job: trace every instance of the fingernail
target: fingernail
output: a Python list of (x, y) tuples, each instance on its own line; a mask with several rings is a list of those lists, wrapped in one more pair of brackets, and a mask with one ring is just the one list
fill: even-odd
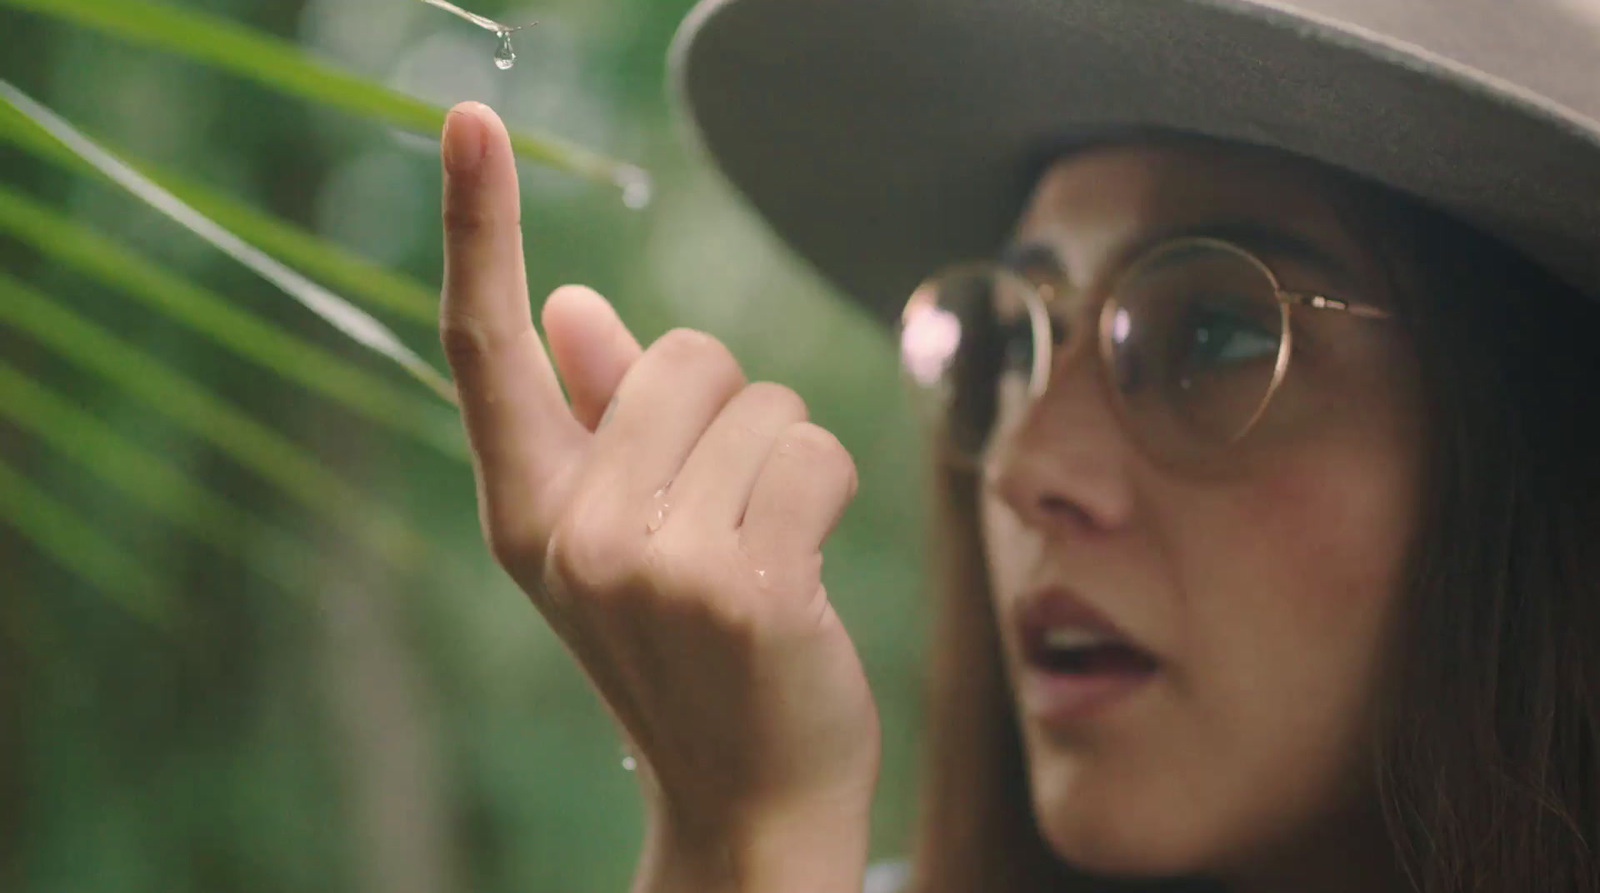
[[(475, 103), (450, 111), (447, 117), (444, 138), (446, 164), (452, 174), (467, 174), (473, 172), (481, 162), (484, 152), (483, 123)], [(467, 120), (474, 117), (478, 120)]]

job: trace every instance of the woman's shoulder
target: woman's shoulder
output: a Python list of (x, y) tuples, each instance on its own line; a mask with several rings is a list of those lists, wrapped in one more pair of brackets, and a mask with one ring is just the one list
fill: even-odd
[(903, 893), (907, 888), (910, 873), (908, 861), (903, 859), (878, 861), (868, 866), (864, 875), (863, 893)]

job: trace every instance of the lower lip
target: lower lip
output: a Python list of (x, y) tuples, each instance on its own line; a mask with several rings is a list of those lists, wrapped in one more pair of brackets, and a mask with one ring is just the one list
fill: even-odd
[(1155, 678), (1157, 670), (1070, 674), (1052, 673), (1030, 668), (1025, 673), (1020, 693), (1023, 706), (1029, 714), (1048, 725), (1073, 724), (1103, 716), (1109, 708), (1124, 701)]

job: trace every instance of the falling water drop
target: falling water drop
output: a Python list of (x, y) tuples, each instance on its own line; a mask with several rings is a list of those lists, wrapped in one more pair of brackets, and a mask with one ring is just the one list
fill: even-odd
[(511, 33), (508, 29), (495, 32), (498, 40), (498, 45), (493, 57), (495, 66), (502, 70), (509, 70), (515, 65), (516, 55), (511, 38)]
[(647, 171), (632, 165), (620, 165), (613, 174), (613, 183), (622, 190), (622, 201), (627, 208), (638, 210), (646, 207), (652, 202), (654, 189), (652, 178)]

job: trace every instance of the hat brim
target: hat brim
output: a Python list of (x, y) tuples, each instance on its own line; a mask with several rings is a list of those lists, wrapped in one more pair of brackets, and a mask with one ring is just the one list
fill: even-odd
[(1402, 43), (1239, 0), (1016, 0), (704, 0), (680, 30), (671, 57), (673, 88), (702, 149), (788, 244), (881, 320), (891, 321), (920, 277), (951, 259), (990, 254), (1004, 242), (1047, 152), (1067, 142), (1125, 128), (1167, 128), (1287, 150), (1348, 170), (1413, 195), (1502, 238), (1591, 296), (1600, 297), (1600, 125), (1512, 86)]

